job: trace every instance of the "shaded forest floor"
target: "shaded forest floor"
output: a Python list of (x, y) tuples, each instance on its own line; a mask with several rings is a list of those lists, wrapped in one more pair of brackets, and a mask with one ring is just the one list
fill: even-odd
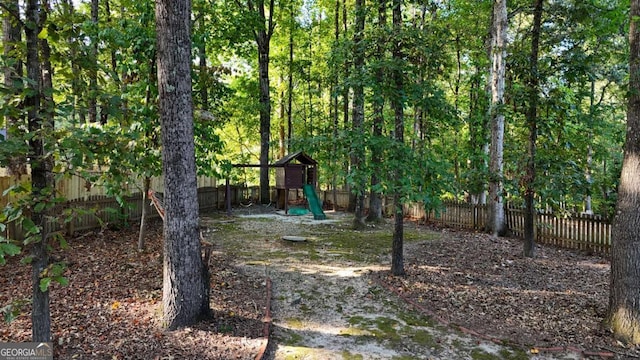
[(381, 272), (374, 276), (387, 287), (441, 322), (488, 340), (517, 345), (534, 353), (576, 351), (583, 356), (627, 358), (639, 358), (640, 354), (635, 348), (626, 348), (612, 338), (610, 332), (602, 326), (608, 303), (610, 265), (608, 260), (602, 257), (546, 246), (538, 246), (535, 259), (523, 258), (523, 241), (511, 238), (493, 238), (486, 234), (444, 229), (433, 229), (443, 234), (439, 239), (423, 243), (409, 245), (405, 260), (407, 276), (400, 279)]
[[(148, 226), (145, 251), (136, 251), (138, 231), (133, 228), (117, 230), (92, 231), (68, 240), (71, 250), (55, 254), (68, 264), (66, 275), (71, 283), (67, 286), (52, 285), (51, 293), (52, 330), (54, 341), (54, 355), (57, 359), (253, 359), (264, 344), (262, 320), (265, 314), (266, 292), (263, 278), (250, 277), (239, 272), (225, 255), (214, 251), (210, 262), (211, 284), (211, 305), (215, 316), (193, 327), (172, 331), (164, 331), (160, 325), (162, 290), (162, 222), (154, 221)], [(30, 298), (30, 268), (12, 258), (2, 270), (0, 281), (0, 308), (12, 300)], [(20, 342), (31, 341), (30, 306), (23, 307), (23, 314), (10, 324), (0, 323), (0, 342)]]
[[(547, 358), (571, 352), (593, 358), (612, 357), (623, 359), (640, 357), (639, 352), (615, 342), (601, 324), (607, 306), (609, 265), (605, 258), (544, 246), (539, 246), (536, 259), (522, 258), (522, 241), (515, 239), (494, 239), (484, 234), (432, 228), (407, 223), (413, 234), (428, 233), (428, 240), (419, 240), (417, 235), (405, 245), (406, 277), (390, 277), (387, 271), (376, 271), (362, 275), (404, 299), (443, 324), (486, 340), (514, 345), (535, 358), (538, 351)], [(157, 221), (148, 226), (147, 249), (141, 252), (136, 250), (137, 228), (89, 232), (68, 240), (72, 250), (55, 254), (68, 264), (69, 286), (54, 285), (51, 292), (52, 326), (56, 359), (153, 359), (176, 358), (226, 359), (253, 359), (263, 345), (263, 322), (266, 302), (265, 278), (242, 270), (228, 254), (215, 247), (210, 266), (211, 278), (211, 303), (215, 317), (190, 328), (167, 332), (161, 328), (162, 266), (161, 222)], [(12, 300), (30, 298), (30, 269), (12, 258), (2, 269), (0, 307)], [(22, 314), (10, 324), (0, 323), (0, 342), (31, 341), (30, 318)], [(372, 233), (389, 232), (393, 226), (389, 223), (365, 230)], [(274, 222), (260, 221), (256, 238), (270, 226), (279, 226)], [(381, 255), (379, 264), (386, 266), (388, 259)], [(23, 314), (30, 314), (30, 307), (26, 304)], [(379, 249), (381, 254), (388, 254), (389, 249)]]

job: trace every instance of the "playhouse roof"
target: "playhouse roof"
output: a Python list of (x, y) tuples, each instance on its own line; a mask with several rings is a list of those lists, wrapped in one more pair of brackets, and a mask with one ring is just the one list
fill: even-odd
[(289, 163), (294, 160), (296, 160), (302, 164), (309, 165), (317, 165), (317, 161), (316, 161), (302, 151), (298, 151), (298, 152), (290, 154), (276, 161), (273, 165), (279, 166), (283, 166)]

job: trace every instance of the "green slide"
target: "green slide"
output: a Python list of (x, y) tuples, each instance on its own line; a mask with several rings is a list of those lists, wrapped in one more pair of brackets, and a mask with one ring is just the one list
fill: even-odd
[(304, 194), (308, 201), (309, 207), (314, 216), (314, 220), (322, 220), (326, 219), (326, 216), (322, 209), (322, 207), (318, 197), (315, 191), (314, 187), (306, 183), (303, 187)]

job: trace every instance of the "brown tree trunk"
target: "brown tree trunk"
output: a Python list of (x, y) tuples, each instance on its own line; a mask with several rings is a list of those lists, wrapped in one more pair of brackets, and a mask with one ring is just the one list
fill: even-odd
[(140, 222), (138, 242), (137, 246), (138, 250), (144, 250), (145, 246), (146, 224), (147, 216), (148, 218), (147, 209), (148, 208), (147, 204), (149, 200), (148, 197), (148, 193), (150, 189), (150, 181), (151, 181), (150, 177), (145, 177), (143, 181), (142, 204), (141, 218)]
[(290, 146), (292, 138), (293, 126), (292, 114), (293, 92), (294, 89), (293, 84), (293, 76), (294, 54), (294, 48), (293, 25), (293, 12), (292, 3), (290, 3), (290, 9), (291, 23), (289, 31), (289, 46), (288, 69), (288, 75), (287, 98), (287, 154), (290, 150)]
[(89, 91), (88, 108), (89, 122), (94, 123), (97, 121), (97, 99), (98, 87), (97, 83), (98, 63), (97, 55), (98, 53), (98, 34), (99, 32), (98, 27), (99, 21), (98, 23), (99, 4), (98, 0), (91, 0), (91, 20), (94, 25), (94, 37), (91, 41), (91, 64), (89, 70)]
[(506, 225), (503, 198), (503, 159), (505, 119), (504, 112), (504, 97), (506, 62), (506, 46), (508, 22), (506, 0), (496, 0), (494, 4), (492, 30), (491, 60), (492, 64), (491, 75), (491, 130), (489, 196), (490, 212), (490, 218), (489, 225), (494, 236), (503, 236), (506, 231)]
[(627, 130), (623, 163), (619, 186), (616, 213), (612, 230), (611, 269), (611, 276), (610, 293), (608, 314), (605, 320), (615, 337), (621, 341), (636, 345), (640, 343), (640, 234), (638, 230), (640, 226), (640, 29), (639, 25), (640, 13), (640, 0), (631, 0), (629, 40), (630, 44), (629, 67), (629, 84), (627, 118)]
[[(25, 99), (27, 111), (29, 132), (36, 135), (29, 141), (31, 162), (32, 196), (35, 202), (44, 202), (53, 187), (52, 167), (51, 159), (47, 157), (45, 147), (45, 134), (49, 132), (43, 130), (52, 128), (52, 120), (49, 116), (53, 113), (53, 109), (43, 109), (43, 103), (45, 107), (51, 106), (50, 97), (43, 99), (43, 90), (50, 91), (51, 82), (50, 65), (48, 57), (48, 44), (41, 60), (40, 55), (40, 46), (46, 44), (46, 40), (40, 42), (37, 36), (40, 30), (40, 16), (46, 21), (47, 8), (46, 3), (42, 8), (37, 0), (28, 0), (26, 6), (25, 14), (26, 20), (25, 30), (27, 50), (27, 59), (26, 63), (29, 92)], [(48, 288), (43, 291), (39, 288), (42, 274), (49, 264), (47, 218), (48, 209), (44, 209), (32, 212), (31, 216), (32, 220), (41, 230), (38, 241), (34, 242), (31, 249), (32, 263), (32, 341), (37, 342), (51, 342), (51, 333), (50, 298)], [(44, 67), (49, 73), (43, 74), (40, 60), (45, 63)], [(48, 87), (44, 90), (41, 85)]]
[(529, 101), (529, 105), (526, 116), (529, 129), (529, 141), (527, 165), (525, 181), (525, 204), (526, 208), (525, 212), (524, 235), (524, 256), (532, 258), (535, 257), (535, 229), (534, 224), (536, 213), (534, 203), (535, 189), (534, 185), (536, 175), (535, 164), (537, 133), (537, 111), (539, 84), (538, 81), (538, 61), (539, 43), (543, 5), (543, 0), (535, 0), (534, 11), (534, 21), (531, 36), (530, 72), (528, 80)]
[[(377, 87), (380, 92), (374, 99), (373, 104), (373, 138), (374, 142), (371, 146), (371, 164), (373, 170), (370, 183), (371, 185), (369, 203), (369, 212), (366, 220), (369, 222), (378, 222), (382, 221), (382, 200), (381, 193), (377, 188), (380, 182), (378, 171), (381, 169), (383, 149), (378, 145), (378, 139), (382, 139), (382, 130), (384, 123), (384, 108), (385, 98), (381, 90), (384, 85), (384, 70), (380, 65), (375, 71), (375, 82)], [(382, 31), (386, 26), (386, 22), (387, 0), (378, 0), (378, 26)], [(378, 62), (380, 63), (384, 62), (385, 43), (387, 39), (381, 38), (376, 42)]]
[[(6, 63), (4, 70), (4, 82), (7, 89), (15, 96), (19, 95), (22, 87), (23, 65), (22, 60), (17, 52), (21, 41), (21, 27), (19, 24), (19, 0), (6, 0), (3, 22), (3, 35), (4, 55)], [(8, 114), (5, 119), (6, 133), (7, 138), (15, 137), (19, 138), (23, 135), (24, 121), (24, 117), (13, 114)], [(27, 160), (26, 156), (12, 156), (9, 160), (8, 169), (10, 173), (18, 177), (27, 173)]]
[[(392, 98), (392, 106), (394, 111), (395, 121), (395, 140), (397, 144), (395, 164), (396, 168), (395, 171), (394, 202), (394, 227), (392, 247), (392, 260), (391, 271), (393, 275), (400, 276), (405, 274), (404, 266), (403, 245), (403, 234), (404, 230), (403, 223), (404, 218), (403, 207), (401, 200), (401, 181), (403, 174), (401, 166), (401, 153), (404, 146), (404, 104), (402, 96), (404, 92), (403, 77), (402, 69), (398, 64), (402, 63), (403, 55), (401, 41), (394, 41), (392, 55), (395, 61), (396, 67), (393, 71), (394, 95)], [(394, 34), (400, 35), (402, 30), (402, 11), (401, 13), (402, 0), (393, 0), (393, 22)]]
[(273, 33), (274, 25), (273, 20), (274, 4), (274, 0), (270, 0), (269, 5), (269, 14), (267, 18), (265, 7), (264, 0), (258, 0), (255, 9), (252, 1), (248, 1), (249, 10), (258, 14), (260, 21), (260, 26), (258, 30), (254, 32), (254, 35), (258, 50), (259, 83), (260, 121), (260, 181), (260, 200), (262, 204), (266, 204), (270, 203), (269, 167), (269, 158), (270, 128), (271, 105), (269, 82), (270, 42)]
[(351, 171), (353, 175), (354, 182), (354, 186), (352, 190), (355, 194), (356, 198), (354, 213), (353, 229), (360, 230), (365, 228), (364, 217), (364, 191), (365, 186), (363, 173), (364, 171), (364, 145), (362, 137), (364, 118), (364, 88), (363, 84), (364, 76), (364, 46), (363, 42), (365, 17), (365, 4), (364, 0), (356, 0), (355, 7), (356, 20), (355, 25), (353, 50), (354, 56), (354, 75), (356, 76), (354, 90), (353, 118), (352, 123), (353, 137), (351, 141), (351, 160), (352, 166)]
[(187, 0), (157, 0), (156, 5), (157, 62), (160, 117), (162, 130), (164, 186), (165, 190), (164, 199), (165, 216), (164, 231), (163, 307), (164, 315), (164, 325), (169, 329), (190, 325), (209, 314), (208, 284), (201, 255), (201, 247), (199, 235), (199, 225), (193, 121), (193, 106), (191, 82), (191, 41), (190, 30), (191, 2)]

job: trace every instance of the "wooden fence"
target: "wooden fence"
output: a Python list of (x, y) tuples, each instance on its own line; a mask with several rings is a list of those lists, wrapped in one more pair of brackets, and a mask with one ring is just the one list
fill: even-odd
[[(83, 193), (78, 190), (82, 185), (77, 181), (61, 185), (60, 189), (73, 188), (75, 193), (81, 195), (61, 205), (56, 213), (57, 217), (50, 220), (47, 231), (53, 232), (60, 231), (70, 234), (115, 223), (130, 223), (140, 220), (143, 206), (147, 206), (147, 214), (152, 217), (159, 216), (149, 202), (143, 204), (140, 192), (125, 198), (126, 206), (120, 206), (115, 199), (101, 194), (87, 194), (90, 189)], [(569, 216), (562, 216), (546, 212), (539, 212), (535, 219), (536, 242), (543, 244), (588, 251), (603, 254), (609, 254), (611, 241), (611, 225), (607, 220), (595, 215), (574, 214)], [(405, 216), (412, 218), (422, 218), (447, 226), (475, 230), (484, 230), (488, 216), (488, 208), (484, 205), (475, 205), (459, 202), (445, 202), (439, 211), (426, 213), (421, 203), (404, 204)], [(205, 186), (216, 181), (199, 178), (198, 199), (200, 211), (217, 210), (225, 209), (226, 188), (222, 186)], [(506, 213), (507, 226), (512, 235), (518, 237), (524, 237), (524, 210), (517, 208), (507, 208)], [(231, 186), (231, 203), (235, 205), (259, 201), (259, 187), (239, 187)], [(346, 209), (349, 202), (349, 192), (342, 190), (336, 191), (337, 208)], [(383, 197), (383, 214), (391, 217), (393, 208), (393, 198)], [(22, 231), (13, 224), (8, 224), (6, 235), (15, 238), (20, 238)], [(334, 197), (333, 190), (319, 191), (319, 196), (325, 203), (333, 202)], [(17, 180), (6, 177), (0, 177), (0, 190), (4, 190), (9, 186), (15, 184)], [(301, 190), (291, 189), (289, 199), (294, 200), (304, 198)], [(0, 199), (0, 206), (13, 199), (3, 195)], [(64, 213), (73, 212), (68, 221), (64, 221)], [(163, 191), (157, 181), (153, 190)], [(364, 203), (368, 211), (369, 200), (367, 196)], [(272, 188), (272, 198), (275, 198), (275, 192)]]
[[(146, 207), (147, 215), (151, 218), (160, 217), (149, 200), (143, 203), (141, 192), (124, 198), (124, 206), (120, 205), (115, 198), (102, 195), (93, 195), (88, 197), (71, 200), (60, 205), (54, 211), (56, 215), (49, 218), (45, 231), (51, 234), (61, 232), (71, 236), (77, 232), (114, 225), (120, 226), (140, 221), (142, 214), (143, 207)], [(226, 187), (202, 187), (198, 189), (198, 201), (200, 211), (221, 210), (225, 208)], [(251, 199), (256, 199), (259, 193), (257, 188), (235, 187), (231, 188), (231, 198), (232, 204), (237, 205)], [(23, 239), (23, 229), (11, 222), (7, 227), (5, 237), (16, 239)]]
[[(611, 243), (611, 225), (609, 221), (597, 215), (576, 214), (560, 215), (549, 212), (538, 212), (534, 220), (536, 242), (565, 248), (582, 250), (605, 255), (609, 254)], [(404, 204), (404, 213), (407, 217), (417, 219), (426, 219), (445, 226), (473, 230), (485, 230), (489, 214), (487, 205), (477, 205), (461, 202), (444, 202), (442, 207), (437, 211), (426, 213), (423, 204), (419, 203)], [(524, 238), (524, 224), (525, 214), (524, 209), (508, 207), (505, 214), (509, 231), (512, 236)], [(338, 208), (346, 208), (348, 203), (349, 195), (347, 191), (337, 191)], [(393, 202), (392, 197), (385, 197), (383, 201), (383, 213), (388, 216), (392, 216)], [(324, 191), (321, 198), (330, 200), (333, 196), (331, 191)], [(368, 198), (365, 198), (365, 207), (368, 211)]]
[[(534, 221), (536, 242), (566, 248), (582, 250), (606, 255), (610, 252), (611, 240), (611, 225), (609, 221), (597, 215), (578, 214), (560, 215), (548, 212), (537, 212)], [(488, 216), (488, 210), (486, 205), (475, 205), (464, 203), (446, 202), (439, 216), (435, 214), (429, 214), (432, 221), (448, 226), (477, 230), (484, 230)], [(521, 208), (512, 208), (508, 207), (505, 212), (508, 229), (512, 236), (524, 238), (524, 231), (525, 210)], [(424, 217), (424, 211), (420, 215)]]

